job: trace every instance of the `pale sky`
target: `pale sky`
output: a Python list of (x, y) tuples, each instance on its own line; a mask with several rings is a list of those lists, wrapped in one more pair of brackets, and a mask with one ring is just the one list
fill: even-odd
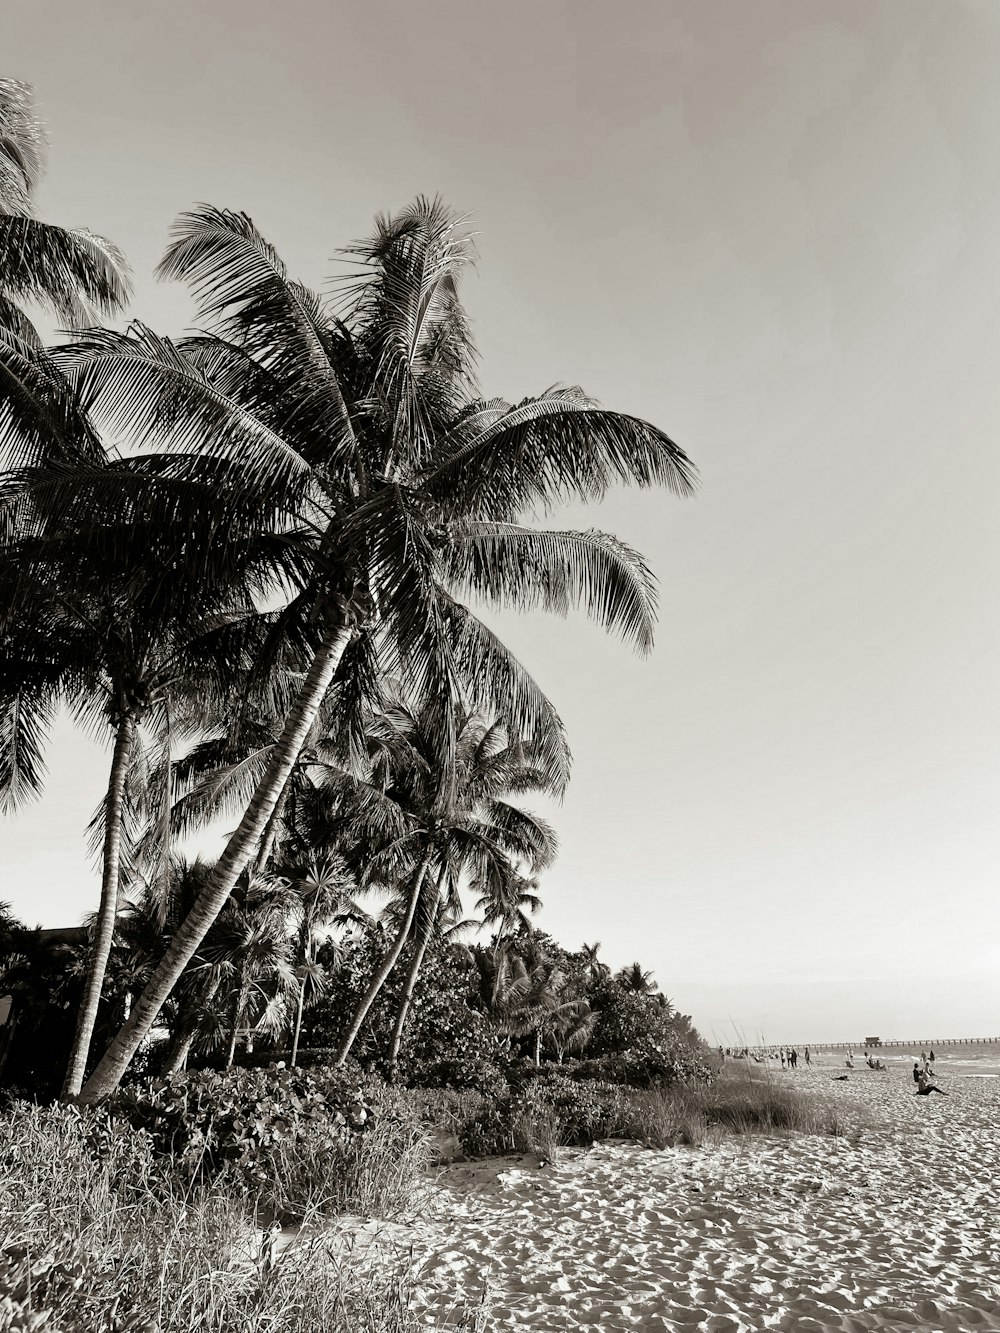
[[(991, 1035), (1000, 1032), (998, 506), (1000, 475), (1000, 5), (956, 0), (679, 0), (531, 2), (171, 0), (171, 4), (6, 0), (1, 73), (33, 82), (53, 142), (39, 212), (110, 235), (136, 270), (135, 315), (169, 333), (190, 319), (185, 292), (151, 280), (172, 217), (198, 200), (248, 211), (301, 279), (320, 286), (334, 251), (419, 192), (438, 193), (476, 218), (482, 261), (464, 290), (483, 354), (483, 389), (514, 399), (562, 380), (667, 429), (701, 468), (697, 500), (625, 491), (564, 521), (613, 530), (643, 551), (661, 581), (662, 619), (654, 656), (641, 661), (582, 620), (501, 619), (503, 632), (564, 715), (576, 759), (572, 787), (555, 819), (563, 851), (544, 881), (541, 925), (569, 947), (598, 939), (613, 966), (639, 959), (709, 1039), (793, 1041)], [(70, 924), (97, 905), (99, 882), (82, 853), (82, 831), (106, 782), (106, 755), (66, 727), (53, 746), (46, 798), (0, 828), (0, 896), (31, 922)]]

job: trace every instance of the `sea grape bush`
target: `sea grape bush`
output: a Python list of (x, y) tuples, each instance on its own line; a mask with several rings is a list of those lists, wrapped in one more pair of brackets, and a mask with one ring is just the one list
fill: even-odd
[(156, 1154), (169, 1155), (175, 1167), (192, 1178), (203, 1179), (222, 1171), (235, 1176), (249, 1188), (261, 1188), (270, 1181), (270, 1164), (277, 1154), (306, 1145), (312, 1153), (340, 1154), (351, 1141), (371, 1130), (376, 1112), (370, 1091), (336, 1070), (235, 1069), (222, 1073), (203, 1071), (171, 1080), (155, 1080), (123, 1091), (112, 1104), (113, 1113), (150, 1135)]
[(663, 1086), (692, 1081), (711, 1083), (714, 1076), (712, 1070), (698, 1051), (689, 1048), (665, 1045), (652, 1040), (641, 1040), (631, 1048), (578, 1062), (566, 1071), (576, 1080), (594, 1080), (640, 1088)]

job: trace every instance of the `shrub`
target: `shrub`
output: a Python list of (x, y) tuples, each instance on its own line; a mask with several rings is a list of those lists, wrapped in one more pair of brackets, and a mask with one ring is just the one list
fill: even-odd
[(423, 1139), (413, 1122), (379, 1103), (384, 1091), (374, 1080), (363, 1084), (343, 1070), (234, 1069), (222, 1074), (205, 1071), (170, 1080), (159, 1080), (125, 1090), (112, 1102), (112, 1112), (149, 1136), (154, 1153), (170, 1159), (173, 1170), (187, 1180), (198, 1183), (222, 1175), (246, 1192), (279, 1210), (296, 1214), (311, 1206), (326, 1211), (356, 1210), (395, 1211), (424, 1157)]
[(595, 1080), (634, 1087), (667, 1086), (691, 1080), (710, 1082), (713, 1076), (712, 1070), (698, 1053), (686, 1048), (674, 1048), (643, 1040), (636, 1047), (617, 1053), (608, 1053), (594, 1059), (579, 1062), (571, 1071), (572, 1078), (583, 1080)]
[(509, 1091), (507, 1079), (497, 1063), (481, 1056), (467, 1056), (467, 1058), (410, 1063), (406, 1083), (413, 1088), (433, 1088), (463, 1090), (473, 1090), (492, 1097), (501, 1097)]

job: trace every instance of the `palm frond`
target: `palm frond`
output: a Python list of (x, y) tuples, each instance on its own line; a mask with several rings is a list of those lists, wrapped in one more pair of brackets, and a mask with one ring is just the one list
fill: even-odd
[(33, 92), (30, 84), (10, 78), (1, 78), (0, 83), (0, 209), (6, 212), (30, 212), (32, 197), (42, 175), (46, 145), (44, 126), (35, 112)]
[(564, 791), (570, 778), (571, 755), (563, 723), (553, 705), (527, 670), (492, 630), (464, 606), (450, 598), (442, 597), (445, 606), (444, 627), (461, 685), (462, 694), (472, 708), (503, 719), (513, 737), (523, 743), (545, 776), (545, 783), (557, 795)]
[(85, 229), (66, 229), (25, 215), (0, 213), (0, 283), (9, 299), (40, 302), (71, 328), (86, 328), (102, 316), (114, 315), (126, 306), (131, 290), (124, 258), (111, 242)]
[(552, 389), (540, 398), (526, 400), (515, 406), (493, 403), (460, 418), (450, 439), (445, 441), (422, 482), (428, 493), (446, 501), (460, 495), (467, 514), (508, 523), (535, 509), (547, 510), (567, 501), (601, 499), (613, 485), (663, 486), (678, 496), (690, 495), (696, 483), (696, 470), (685, 454), (665, 433), (643, 420), (599, 408), (578, 389)]
[(454, 534), (446, 558), (447, 577), (456, 591), (473, 594), (501, 606), (512, 606), (525, 611), (539, 609), (564, 616), (578, 606), (605, 629), (616, 631), (644, 654), (652, 649), (656, 612), (655, 579), (640, 554), (618, 538), (598, 531), (566, 532), (533, 529), (504, 524), (469, 523)]
[(127, 332), (92, 330), (74, 344), (59, 348), (54, 355), (89, 412), (110, 431), (127, 441), (157, 441), (165, 448), (196, 456), (195, 469), (206, 456), (238, 463), (241, 473), (234, 470), (229, 478), (230, 494), (240, 500), (247, 489), (270, 494), (274, 504), (297, 504), (315, 479), (309, 464), (282, 435), (238, 401), (217, 389), (202, 371), (185, 359), (182, 348), (135, 321)]
[(27, 690), (0, 698), (0, 814), (11, 814), (22, 804), (40, 793), (45, 777), (44, 749), (54, 714), (54, 702), (50, 694)]

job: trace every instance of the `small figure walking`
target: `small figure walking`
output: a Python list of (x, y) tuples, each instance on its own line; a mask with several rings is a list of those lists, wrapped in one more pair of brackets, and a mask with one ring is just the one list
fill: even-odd
[(780, 1050), (780, 1059), (782, 1071), (786, 1069), (786, 1054), (785, 1049), (783, 1046)]
[(811, 1066), (811, 1058), (810, 1049), (807, 1045), (804, 1050), (804, 1060), (807, 1067)]

